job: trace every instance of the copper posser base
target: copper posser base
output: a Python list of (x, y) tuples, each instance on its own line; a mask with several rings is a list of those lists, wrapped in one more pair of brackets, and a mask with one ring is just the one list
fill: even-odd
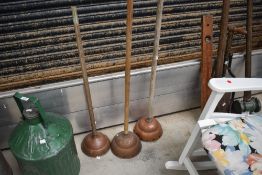
[(82, 150), (87, 156), (94, 157), (100, 156), (104, 154), (109, 150), (110, 146), (110, 142), (108, 137), (100, 132), (96, 132), (96, 133), (94, 136), (93, 133), (91, 133), (86, 136), (85, 137), (82, 142), (81, 146)]
[(134, 131), (138, 136), (141, 140), (146, 141), (154, 141), (159, 139), (162, 135), (163, 131), (161, 126), (159, 122), (154, 118), (149, 122), (147, 117), (141, 117), (137, 122), (134, 128)]
[(118, 157), (123, 158), (131, 158), (136, 156), (141, 150), (141, 146), (142, 148), (141, 142), (137, 135), (132, 132), (129, 131), (128, 134), (125, 134), (123, 130), (122, 132), (118, 133), (113, 139), (111, 145), (111, 149), (113, 153), (114, 154)]

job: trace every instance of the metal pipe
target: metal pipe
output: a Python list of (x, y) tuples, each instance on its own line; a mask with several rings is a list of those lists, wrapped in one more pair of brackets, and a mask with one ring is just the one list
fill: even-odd
[[(250, 78), (251, 76), (251, 61), (252, 43), (252, 25), (253, 7), (253, 1), (251, 0), (247, 0), (247, 19), (246, 28), (247, 32), (246, 43), (246, 52), (245, 69), (245, 76), (246, 78)], [(251, 98), (251, 91), (245, 91), (244, 94), (244, 101), (249, 101)]]
[(133, 11), (133, 0), (127, 0), (127, 15), (126, 26), (127, 24), (126, 33), (126, 54), (125, 73), (125, 107), (124, 126), (124, 130), (125, 134), (128, 134), (128, 129), (129, 113), (129, 109), (130, 83), (130, 78), (131, 60), (132, 42), (132, 29)]
[(76, 37), (76, 39), (79, 55), (82, 72), (84, 88), (84, 92), (87, 105), (89, 113), (92, 130), (93, 135), (97, 134), (96, 133), (96, 130), (94, 114), (92, 102), (90, 89), (89, 85), (88, 78), (86, 70), (85, 57), (83, 48), (82, 43), (80, 31), (79, 22), (78, 18), (77, 11), (76, 7), (71, 7), (72, 11), (74, 25)]
[(148, 112), (149, 112), (148, 121), (151, 122), (153, 117), (153, 104), (155, 92), (156, 74), (157, 62), (158, 58), (159, 44), (161, 32), (161, 22), (162, 18), (163, 4), (164, 0), (158, 0), (157, 11), (156, 21), (155, 34), (154, 43), (153, 54), (151, 72), (150, 89), (149, 95)]
[(223, 73), (224, 55), (225, 53), (227, 32), (229, 16), (230, 0), (223, 0), (223, 5), (221, 21), (220, 26), (220, 32), (218, 48), (217, 52), (217, 56), (215, 70), (215, 77), (221, 77)]

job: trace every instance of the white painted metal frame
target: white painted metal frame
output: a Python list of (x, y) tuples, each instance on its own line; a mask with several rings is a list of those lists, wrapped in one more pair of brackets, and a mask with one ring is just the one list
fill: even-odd
[(165, 165), (167, 169), (182, 170), (188, 170), (191, 175), (198, 175), (197, 170), (201, 170), (214, 169), (215, 167), (214, 163), (210, 161), (198, 162), (192, 162), (189, 156), (200, 155), (195, 153), (200, 150), (194, 151), (194, 149), (200, 138), (201, 134), (201, 128), (234, 119), (235, 118), (243, 116), (243, 114), (238, 114), (220, 113), (214, 112), (215, 109), (218, 103), (225, 93), (230, 92), (239, 92), (243, 91), (252, 90), (250, 91), (262, 90), (262, 78), (214, 78), (209, 81), (209, 87), (211, 88), (212, 92), (199, 118), (199, 123), (197, 123), (191, 134), (191, 135), (185, 146), (184, 150), (182, 152), (178, 161), (167, 161)]

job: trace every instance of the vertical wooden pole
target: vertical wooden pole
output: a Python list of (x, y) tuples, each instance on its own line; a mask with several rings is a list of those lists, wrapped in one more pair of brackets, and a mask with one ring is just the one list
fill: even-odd
[(125, 74), (125, 107), (124, 126), (124, 130), (125, 134), (128, 134), (128, 130), (129, 114), (129, 106), (130, 80), (131, 59), (132, 43), (132, 28), (133, 10), (133, 0), (127, 0), (127, 15), (126, 26), (127, 24), (126, 31), (126, 55)]
[[(253, 0), (247, 0), (247, 17), (246, 28), (247, 32), (246, 41), (246, 52), (245, 69), (245, 77), (247, 78), (251, 78), (251, 67), (252, 61), (251, 63), (252, 49), (252, 26), (253, 8)], [(244, 94), (244, 101), (250, 101), (251, 97), (251, 91), (245, 91)]]
[(155, 31), (154, 46), (152, 62), (151, 73), (150, 88), (149, 97), (149, 101), (148, 108), (149, 116), (148, 120), (149, 122), (152, 120), (153, 116), (153, 104), (155, 92), (156, 76), (156, 72), (158, 56), (159, 46), (160, 37), (161, 29), (161, 22), (162, 18), (163, 4), (164, 0), (158, 0), (157, 11), (156, 24)]
[(79, 55), (82, 72), (83, 79), (84, 91), (86, 101), (89, 113), (92, 130), (93, 135), (97, 134), (96, 133), (96, 131), (95, 120), (94, 115), (92, 102), (90, 89), (89, 85), (88, 78), (86, 70), (85, 58), (82, 42), (80, 31), (79, 22), (78, 18), (77, 11), (76, 7), (71, 7), (72, 11), (74, 25), (76, 37), (76, 39)]
[(217, 52), (217, 56), (215, 70), (215, 77), (217, 78), (221, 77), (223, 72), (224, 58), (225, 51), (226, 45), (227, 32), (229, 16), (230, 2), (230, 0), (223, 0), (223, 4), (222, 15), (220, 25), (220, 32), (218, 48)]
[[(223, 0), (223, 4), (221, 17), (220, 28), (220, 32), (218, 48), (217, 53), (217, 58), (215, 62), (215, 72), (214, 76), (215, 78), (219, 78), (222, 77), (223, 73), (224, 61), (225, 52), (227, 39), (227, 33), (229, 17), (230, 1), (231, 0)], [(226, 94), (221, 100), (218, 105), (216, 109), (216, 111), (223, 112), (228, 112), (228, 109), (230, 104), (231, 94)]]

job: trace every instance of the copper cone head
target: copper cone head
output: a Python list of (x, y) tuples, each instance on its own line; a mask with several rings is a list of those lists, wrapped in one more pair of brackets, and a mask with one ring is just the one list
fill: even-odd
[(159, 122), (154, 118), (149, 122), (147, 117), (143, 117), (139, 119), (134, 128), (134, 131), (138, 136), (141, 140), (146, 141), (154, 141), (159, 139), (162, 135), (163, 131), (161, 126)]
[(93, 157), (100, 156), (104, 154), (109, 150), (110, 146), (110, 142), (108, 137), (100, 132), (96, 132), (96, 133), (94, 136), (93, 133), (91, 133), (86, 136), (85, 137), (82, 142), (82, 143), (81, 147), (83, 152), (88, 156)]
[(141, 142), (137, 135), (132, 132), (129, 131), (128, 134), (125, 134), (123, 130), (122, 132), (118, 133), (113, 139), (111, 145), (111, 149), (113, 153), (114, 154), (118, 157), (123, 158), (131, 158), (136, 156), (136, 155), (140, 153), (142, 145), (141, 146)]

